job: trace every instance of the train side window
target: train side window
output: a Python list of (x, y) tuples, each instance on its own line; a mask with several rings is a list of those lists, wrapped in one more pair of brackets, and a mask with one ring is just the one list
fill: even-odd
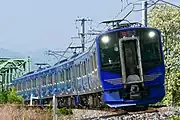
[(33, 82), (33, 88), (37, 87), (36, 86), (36, 79), (34, 77)]
[(54, 73), (51, 73), (51, 84), (54, 84)]
[(41, 77), (38, 76), (36, 79), (36, 88), (40, 85)]
[(84, 60), (84, 71), (85, 73), (83, 74), (87, 75), (87, 58), (85, 62)]
[(18, 92), (18, 85), (19, 84), (15, 83), (15, 87), (17, 92)]
[(65, 81), (69, 80), (68, 79), (68, 75), (69, 73), (67, 68), (65, 71)]
[(17, 92), (18, 92), (18, 87), (17, 83), (15, 83), (15, 87)]
[(30, 79), (30, 89), (34, 88), (33, 87), (32, 79)]
[(29, 91), (30, 87), (30, 84), (31, 86), (29, 78), (27, 82), (28, 84), (27, 88)]
[(52, 84), (52, 74), (50, 75), (48, 75), (48, 83), (49, 85)]
[(70, 79), (72, 82), (73, 78), (73, 67), (71, 65), (70, 70)]
[(93, 56), (90, 57), (90, 62), (91, 66), (90, 69), (91, 67), (91, 72), (94, 70), (93, 65)]
[(26, 88), (28, 91), (29, 87), (28, 89), (29, 85), (29, 80), (27, 78), (26, 84)]
[(79, 77), (81, 77), (81, 62), (79, 65)]
[(54, 84), (57, 84), (58, 82), (58, 73), (56, 71), (54, 74)]
[(76, 67), (78, 66), (74, 65), (73, 70), (73, 75), (75, 76), (73, 76), (76, 80), (77, 76), (77, 72)]
[(27, 91), (29, 88), (29, 81), (28, 78), (26, 84), (27, 82), (26, 87)]
[(42, 85), (45, 86), (46, 84), (46, 75), (43, 75), (42, 78), (42, 83), (43, 81)]
[(60, 81), (60, 72), (58, 70), (56, 75), (57, 81), (58, 84)]
[(23, 86), (25, 91), (27, 88), (27, 82), (29, 81), (25, 80), (24, 81), (24, 85)]
[(26, 86), (22, 84), (24, 84), (24, 81), (21, 82), (21, 87), (22, 89), (21, 90), (23, 91), (25, 87)]
[(71, 66), (69, 69), (69, 80), (71, 80)]
[(87, 63), (87, 73), (90, 73), (90, 60), (88, 58)]
[(21, 84), (19, 80), (18, 85), (18, 91), (21, 91)]
[(18, 91), (20, 91), (20, 86), (21, 88), (19, 80), (17, 84), (18, 84)]
[(80, 77), (79, 76), (79, 65), (76, 65), (76, 78)]
[(94, 63), (94, 67), (96, 70), (97, 66), (97, 61), (96, 56), (96, 52), (93, 53)]
[(83, 68), (82, 70), (83, 66), (82, 68), (83, 65), (81, 61), (80, 64), (80, 78), (83, 74)]
[(65, 83), (66, 78), (66, 74), (64, 69), (63, 71), (63, 83)]
[(22, 92), (24, 88), (23, 87), (23, 81), (19, 84), (21, 84), (21, 90)]

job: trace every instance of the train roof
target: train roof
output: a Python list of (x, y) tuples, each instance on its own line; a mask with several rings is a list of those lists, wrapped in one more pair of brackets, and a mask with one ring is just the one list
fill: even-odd
[(63, 63), (57, 64), (55, 65), (40, 71), (31, 71), (28, 75), (28, 73), (23, 76), (12, 81), (13, 82), (20, 81), (18, 80), (27, 79), (27, 81), (29, 77), (31, 78), (35, 78), (44, 74), (52, 73), (58, 71), (63, 68), (67, 67), (67, 69), (69, 65), (71, 66), (72, 64), (76, 64), (75, 60), (76, 61), (79, 59), (83, 59), (88, 57), (81, 58), (86, 55), (91, 51), (94, 51), (95, 48), (93, 48), (95, 47), (91, 48), (84, 52), (80, 54), (79, 55), (72, 58), (72, 57), (66, 61), (62, 62)]
[(97, 36), (96, 38), (98, 38), (103, 35), (109, 33), (118, 31), (123, 30), (121, 31), (126, 30), (140, 29), (147, 29), (158, 30), (156, 31), (161, 32), (159, 29), (151, 27), (129, 27), (127, 28), (119, 28), (113, 29), (109, 29), (103, 33)]

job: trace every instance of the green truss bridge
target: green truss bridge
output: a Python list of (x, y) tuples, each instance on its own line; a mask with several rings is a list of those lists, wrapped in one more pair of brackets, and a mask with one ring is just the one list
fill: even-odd
[(12, 80), (20, 77), (29, 72), (30, 72), (31, 66), (30, 62), (30, 58), (29, 57), (26, 59), (20, 59), (4, 58), (0, 58), (0, 89), (1, 91), (6, 90), (8, 90), (11, 82), (12, 82)]

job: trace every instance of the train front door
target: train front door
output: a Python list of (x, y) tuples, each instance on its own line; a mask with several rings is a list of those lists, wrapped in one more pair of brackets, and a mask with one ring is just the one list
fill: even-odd
[(122, 73), (122, 77), (125, 85), (126, 84), (139, 83), (143, 82), (143, 75), (141, 59), (140, 47), (139, 40), (137, 37), (125, 37), (119, 40), (120, 53), (121, 65)]

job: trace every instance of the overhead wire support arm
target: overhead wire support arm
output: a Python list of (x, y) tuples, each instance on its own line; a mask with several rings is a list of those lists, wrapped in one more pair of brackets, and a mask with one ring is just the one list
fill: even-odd
[(85, 50), (85, 22), (89, 21), (93, 21), (91, 19), (87, 19), (84, 18), (80, 19), (76, 19), (76, 21), (80, 21), (81, 23), (82, 28), (82, 32), (80, 33), (78, 34), (80, 34), (82, 38), (82, 43), (81, 41), (82, 45), (82, 52), (86, 51)]

